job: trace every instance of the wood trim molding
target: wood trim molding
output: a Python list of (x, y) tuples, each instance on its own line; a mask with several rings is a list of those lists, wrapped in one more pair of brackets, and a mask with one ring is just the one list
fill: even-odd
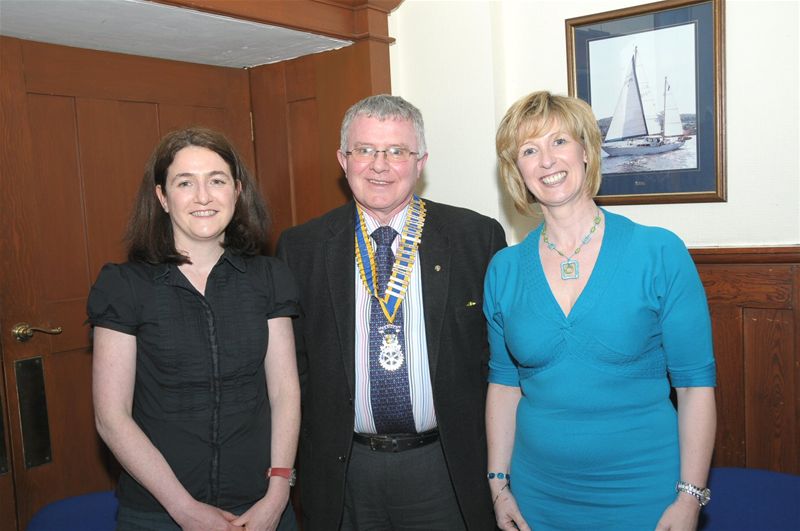
[(371, 40), (389, 44), (395, 41), (388, 34), (388, 14), (399, 6), (402, 0), (274, 0), (266, 1), (244, 0), (153, 0), (159, 3), (294, 29), (354, 41)]
[(705, 248), (696, 248), (690, 249), (690, 253), (696, 264), (767, 264), (800, 263), (800, 245), (792, 245), (788, 246), (760, 247)]

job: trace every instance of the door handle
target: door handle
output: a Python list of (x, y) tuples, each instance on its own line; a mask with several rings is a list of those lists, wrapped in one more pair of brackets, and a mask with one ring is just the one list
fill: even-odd
[(33, 336), (35, 332), (39, 332), (52, 335), (56, 335), (61, 334), (63, 330), (61, 326), (48, 329), (47, 328), (33, 327), (28, 323), (22, 323), (18, 323), (14, 325), (11, 331), (13, 336), (17, 341), (22, 342), (28, 341)]

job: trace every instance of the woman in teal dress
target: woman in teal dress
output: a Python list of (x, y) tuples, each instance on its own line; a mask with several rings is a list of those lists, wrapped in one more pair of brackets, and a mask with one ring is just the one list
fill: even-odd
[[(488, 477), (500, 529), (623, 530), (696, 529), (700, 507), (708, 501), (706, 482), (715, 435), (715, 366), (708, 309), (704, 291), (691, 257), (679, 237), (664, 229), (644, 226), (597, 207), (593, 199), (600, 185), (600, 134), (590, 107), (581, 100), (536, 92), (515, 103), (507, 112), (497, 134), (497, 147), (504, 184), (519, 210), (530, 213), (540, 209), (543, 222), (521, 243), (498, 252), (490, 265), (485, 282), (484, 311), (488, 321), (491, 356), (486, 418), (489, 454)], [(677, 412), (670, 399), (670, 388), (676, 388)]]

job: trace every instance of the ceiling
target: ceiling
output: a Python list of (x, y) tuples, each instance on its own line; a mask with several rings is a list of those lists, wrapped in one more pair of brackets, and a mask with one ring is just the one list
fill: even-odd
[(228, 67), (248, 67), (280, 61), (351, 45), (349, 41), (238, 19), (155, 3), (145, 0), (0, 0), (0, 35), (61, 45)]

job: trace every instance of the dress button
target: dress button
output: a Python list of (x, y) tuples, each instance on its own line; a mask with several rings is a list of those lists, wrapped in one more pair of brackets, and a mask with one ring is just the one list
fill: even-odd
[(344, 456), (338, 456), (338, 458), (337, 458), (339, 462), (344, 462), (346, 461), (346, 457)]

